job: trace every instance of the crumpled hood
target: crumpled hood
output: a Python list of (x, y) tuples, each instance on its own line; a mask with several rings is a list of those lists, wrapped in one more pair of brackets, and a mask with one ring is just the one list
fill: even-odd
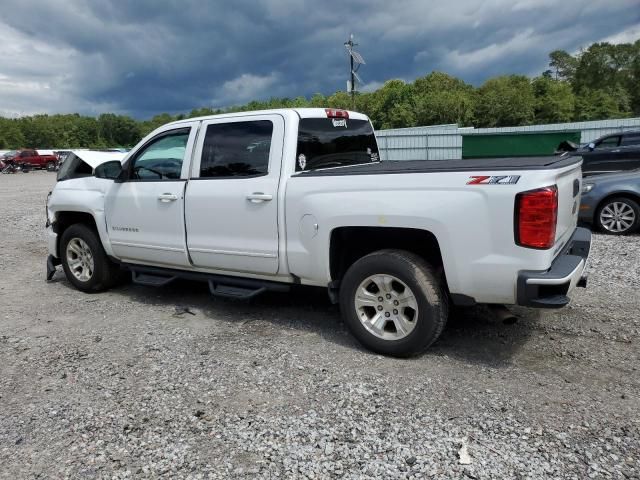
[(71, 152), (93, 168), (94, 169), (99, 165), (109, 161), (118, 161), (122, 162), (127, 153), (115, 152), (107, 152), (87, 150), (74, 150)]

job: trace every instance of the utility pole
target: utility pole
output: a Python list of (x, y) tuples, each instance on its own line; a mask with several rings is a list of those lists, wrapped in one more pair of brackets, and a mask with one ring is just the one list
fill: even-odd
[(355, 109), (355, 97), (357, 90), (357, 83), (362, 83), (356, 72), (362, 64), (366, 64), (363, 58), (358, 52), (353, 49), (353, 47), (359, 45), (354, 42), (354, 36), (351, 34), (348, 41), (344, 43), (345, 47), (349, 53), (350, 65), (350, 79), (348, 82), (348, 91), (351, 95), (352, 101), (352, 109)]
[[(349, 54), (350, 64), (350, 90), (352, 101), (352, 109), (355, 110), (355, 94), (356, 88), (355, 83), (354, 60), (353, 55)], [(353, 41), (353, 34), (351, 34), (349, 40), (346, 44), (349, 52), (353, 52), (353, 46), (355, 45)]]

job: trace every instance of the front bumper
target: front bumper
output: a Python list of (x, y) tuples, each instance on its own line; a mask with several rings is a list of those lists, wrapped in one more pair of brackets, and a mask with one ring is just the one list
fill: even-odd
[(58, 257), (58, 235), (54, 230), (52, 225), (47, 225), (46, 233), (47, 239), (47, 245), (48, 253), (54, 257)]
[(568, 293), (577, 286), (586, 288), (586, 277), (584, 273), (591, 244), (591, 232), (585, 228), (576, 228), (574, 233), (561, 252), (554, 260), (549, 270), (543, 271), (534, 271), (528, 270), (519, 272), (517, 286), (517, 305), (542, 308), (561, 308), (569, 303)]
[(58, 256), (57, 233), (53, 230), (53, 226), (47, 222), (47, 229), (46, 227), (47, 239), (48, 255), (46, 264), (47, 266), (47, 271), (46, 278), (49, 282), (53, 277), (56, 271), (56, 266), (62, 264)]

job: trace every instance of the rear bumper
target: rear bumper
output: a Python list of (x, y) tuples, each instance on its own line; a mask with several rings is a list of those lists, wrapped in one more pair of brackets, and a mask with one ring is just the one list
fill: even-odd
[(585, 269), (591, 244), (591, 232), (584, 228), (576, 228), (574, 233), (563, 249), (553, 262), (550, 269), (545, 271), (534, 271), (528, 270), (519, 272), (517, 286), (517, 305), (541, 308), (561, 308), (569, 303), (568, 295), (576, 286), (585, 287), (586, 283)]

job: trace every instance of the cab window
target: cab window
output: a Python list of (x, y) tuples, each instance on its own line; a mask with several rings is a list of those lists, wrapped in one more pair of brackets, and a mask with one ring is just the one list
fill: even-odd
[(130, 177), (131, 180), (155, 181), (163, 181), (180, 179), (185, 154), (190, 131), (190, 128), (186, 128), (163, 133), (153, 139), (136, 155), (131, 164)]
[(202, 153), (200, 171), (200, 178), (256, 177), (268, 174), (269, 161), (273, 124), (270, 120), (254, 120), (216, 124), (212, 124), (207, 127)]
[(610, 136), (612, 137), (607, 137), (601, 140), (600, 142), (596, 143), (595, 148), (597, 149), (608, 148), (617, 147), (619, 143), (620, 137), (618, 136)]

